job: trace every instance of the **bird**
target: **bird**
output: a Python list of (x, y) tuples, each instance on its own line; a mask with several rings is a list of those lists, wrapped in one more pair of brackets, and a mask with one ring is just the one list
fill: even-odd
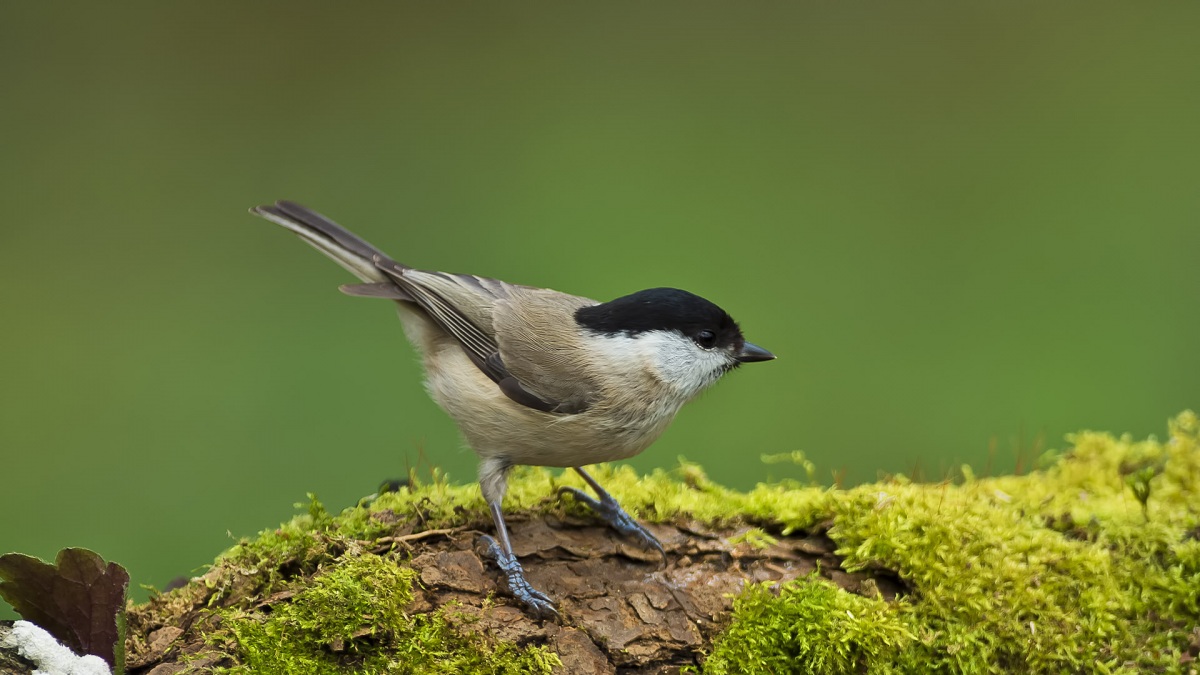
[(481, 535), (482, 550), (503, 573), (508, 592), (538, 618), (559, 618), (554, 600), (531, 584), (513, 550), (501, 506), (511, 468), (520, 465), (572, 468), (594, 492), (595, 498), (572, 486), (559, 489), (586, 505), (619, 532), (667, 558), (656, 536), (630, 516), (584, 468), (588, 465), (626, 459), (639, 454), (660, 437), (682, 406), (742, 364), (773, 360), (776, 355), (746, 340), (735, 319), (714, 303), (688, 291), (665, 287), (642, 290), (604, 302), (551, 290), (474, 275), (420, 270), (398, 262), (320, 213), (288, 200), (251, 208), (250, 212), (285, 228), (353, 274), (361, 283), (339, 286), (347, 295), (390, 300), (398, 306), (403, 330), (422, 359), (428, 393), (453, 420), (479, 459), (479, 485), (494, 522), (496, 537)]

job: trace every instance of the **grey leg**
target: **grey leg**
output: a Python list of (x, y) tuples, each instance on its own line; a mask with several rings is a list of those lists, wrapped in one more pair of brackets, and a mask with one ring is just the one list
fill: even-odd
[(585, 480), (600, 499), (595, 499), (578, 489), (565, 486), (559, 488), (559, 493), (571, 494), (575, 499), (587, 505), (615, 529), (622, 534), (634, 537), (644, 548), (657, 550), (665, 563), (667, 558), (664, 550), (657, 538), (628, 514), (610, 494), (606, 491), (585, 471), (580, 467), (574, 467), (575, 471)]
[(487, 535), (483, 535), (480, 540), (485, 546), (484, 554), (493, 559), (504, 574), (509, 592), (517, 599), (528, 607), (532, 614), (540, 618), (559, 618), (558, 614), (551, 599), (543, 593), (532, 587), (526, 579), (523, 568), (513, 553), (508, 531), (501, 510), (501, 503), (506, 487), (506, 475), (509, 468), (505, 463), (492, 460), (484, 460), (481, 465), (480, 473), (482, 490), (492, 515), (499, 541)]

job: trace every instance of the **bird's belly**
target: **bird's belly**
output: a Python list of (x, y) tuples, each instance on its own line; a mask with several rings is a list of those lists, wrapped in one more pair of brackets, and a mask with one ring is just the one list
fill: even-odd
[(455, 347), (441, 352), (436, 364), (426, 358), (427, 386), (432, 397), (455, 420), (470, 446), (481, 458), (502, 457), (514, 464), (563, 467), (580, 466), (629, 458), (641, 452), (657, 439), (673, 419), (677, 406), (668, 406), (656, 415), (622, 414), (622, 410), (596, 406), (580, 414), (570, 415), (548, 414), (525, 407), (506, 397), (495, 384), (481, 372)]
[[(532, 434), (530, 428), (501, 424), (489, 428), (472, 422), (460, 422), (460, 427), (475, 451), (482, 456), (503, 456), (514, 464), (563, 467), (581, 466), (629, 458), (642, 452), (658, 438), (666, 424), (653, 428), (616, 429), (599, 427), (582, 415), (554, 419), (548, 424), (543, 421)], [(542, 413), (537, 413), (539, 417), (548, 417)]]
[(574, 416), (550, 424), (535, 438), (520, 437), (510, 438), (511, 442), (494, 448), (515, 464), (563, 467), (583, 466), (603, 462), (622, 460), (639, 454), (656, 440), (665, 428), (666, 423), (656, 428), (598, 429), (582, 416)]

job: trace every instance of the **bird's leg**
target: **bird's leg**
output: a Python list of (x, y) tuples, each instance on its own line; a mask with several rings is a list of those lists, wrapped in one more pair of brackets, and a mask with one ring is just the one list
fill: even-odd
[(500, 539), (499, 543), (493, 538), (487, 535), (482, 535), (481, 540), (486, 547), (485, 554), (494, 560), (506, 578), (506, 583), (511, 594), (529, 608), (531, 612), (540, 618), (555, 618), (559, 616), (550, 598), (536, 589), (526, 580), (523, 568), (513, 553), (507, 530), (501, 513), (500, 506), (496, 501), (489, 504), (496, 525), (497, 533)]
[(504, 574), (509, 592), (539, 618), (559, 618), (558, 613), (549, 597), (536, 589), (527, 581), (523, 568), (513, 552), (508, 532), (501, 510), (501, 502), (506, 486), (506, 477), (509, 465), (501, 461), (485, 459), (481, 464), (481, 487), (492, 514), (499, 541), (485, 534), (479, 539), (484, 545), (484, 555), (493, 559)]
[(667, 555), (658, 539), (629, 515), (609, 493), (602, 488), (596, 480), (580, 467), (574, 467), (575, 471), (583, 478), (600, 499), (594, 499), (583, 491), (576, 488), (564, 486), (559, 488), (559, 493), (570, 493), (575, 499), (587, 505), (620, 533), (634, 537), (644, 548), (656, 550), (663, 558), (665, 564)]

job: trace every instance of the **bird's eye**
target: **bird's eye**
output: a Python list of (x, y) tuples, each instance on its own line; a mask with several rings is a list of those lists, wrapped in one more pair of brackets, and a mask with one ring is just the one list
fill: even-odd
[(695, 341), (699, 346), (705, 349), (710, 349), (715, 346), (716, 340), (716, 336), (714, 332), (709, 330), (702, 330), (695, 335)]

